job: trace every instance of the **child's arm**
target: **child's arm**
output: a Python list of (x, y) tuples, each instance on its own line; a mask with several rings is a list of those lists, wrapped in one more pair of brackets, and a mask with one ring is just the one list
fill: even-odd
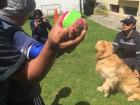
[(38, 42), (34, 39), (26, 34), (26, 33), (22, 31), (19, 31), (15, 32), (15, 33), (13, 37), (13, 44), (16, 49), (17, 49), (29, 59), (32, 59), (37, 57), (42, 49), (44, 45), (44, 44)]

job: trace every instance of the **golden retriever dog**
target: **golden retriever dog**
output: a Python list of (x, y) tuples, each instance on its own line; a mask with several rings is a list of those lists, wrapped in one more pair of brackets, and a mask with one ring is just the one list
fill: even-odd
[(122, 59), (117, 56), (117, 55), (113, 53), (113, 48), (112, 43), (104, 40), (100, 40), (96, 43), (95, 47), (96, 51), (96, 70), (98, 74), (102, 77), (103, 81), (102, 85), (97, 88), (98, 91), (103, 92), (105, 97), (109, 96), (112, 92), (112, 91), (116, 90), (120, 90), (124, 92), (128, 97), (127, 100), (130, 101), (134, 101), (135, 99), (140, 100), (140, 81), (135, 75), (133, 71), (124, 63)]

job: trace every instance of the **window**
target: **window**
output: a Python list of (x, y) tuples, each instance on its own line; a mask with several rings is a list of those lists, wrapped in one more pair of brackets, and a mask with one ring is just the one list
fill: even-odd
[(135, 7), (131, 7), (126, 6), (122, 7), (124, 8), (124, 13), (129, 15), (133, 15), (136, 16), (137, 14), (138, 9)]
[(116, 5), (110, 4), (110, 7), (111, 11), (116, 12), (118, 13), (119, 11), (119, 5)]

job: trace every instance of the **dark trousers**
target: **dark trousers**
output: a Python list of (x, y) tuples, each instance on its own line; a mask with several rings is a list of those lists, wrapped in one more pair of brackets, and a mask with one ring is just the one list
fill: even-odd
[(9, 102), (8, 105), (45, 105), (41, 97), (39, 96), (37, 97), (32, 100), (20, 102)]

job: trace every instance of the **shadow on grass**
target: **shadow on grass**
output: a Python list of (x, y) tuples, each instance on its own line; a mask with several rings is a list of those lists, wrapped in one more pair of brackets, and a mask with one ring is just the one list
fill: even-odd
[(84, 101), (81, 101), (75, 104), (76, 105), (91, 105), (89, 103)]
[(71, 92), (71, 89), (69, 87), (65, 87), (63, 88), (62, 88), (56, 96), (54, 101), (53, 101), (51, 105), (60, 105), (62, 104), (59, 104), (59, 100), (62, 98), (65, 98), (69, 96)]
[[(67, 87), (65, 87), (61, 89), (60, 90), (56, 96), (54, 101), (53, 101), (51, 105), (61, 105), (63, 104), (59, 104), (59, 100), (62, 98), (65, 98), (69, 96), (71, 92), (71, 88)], [(91, 105), (89, 103), (84, 101), (81, 101), (75, 104), (76, 105)]]

